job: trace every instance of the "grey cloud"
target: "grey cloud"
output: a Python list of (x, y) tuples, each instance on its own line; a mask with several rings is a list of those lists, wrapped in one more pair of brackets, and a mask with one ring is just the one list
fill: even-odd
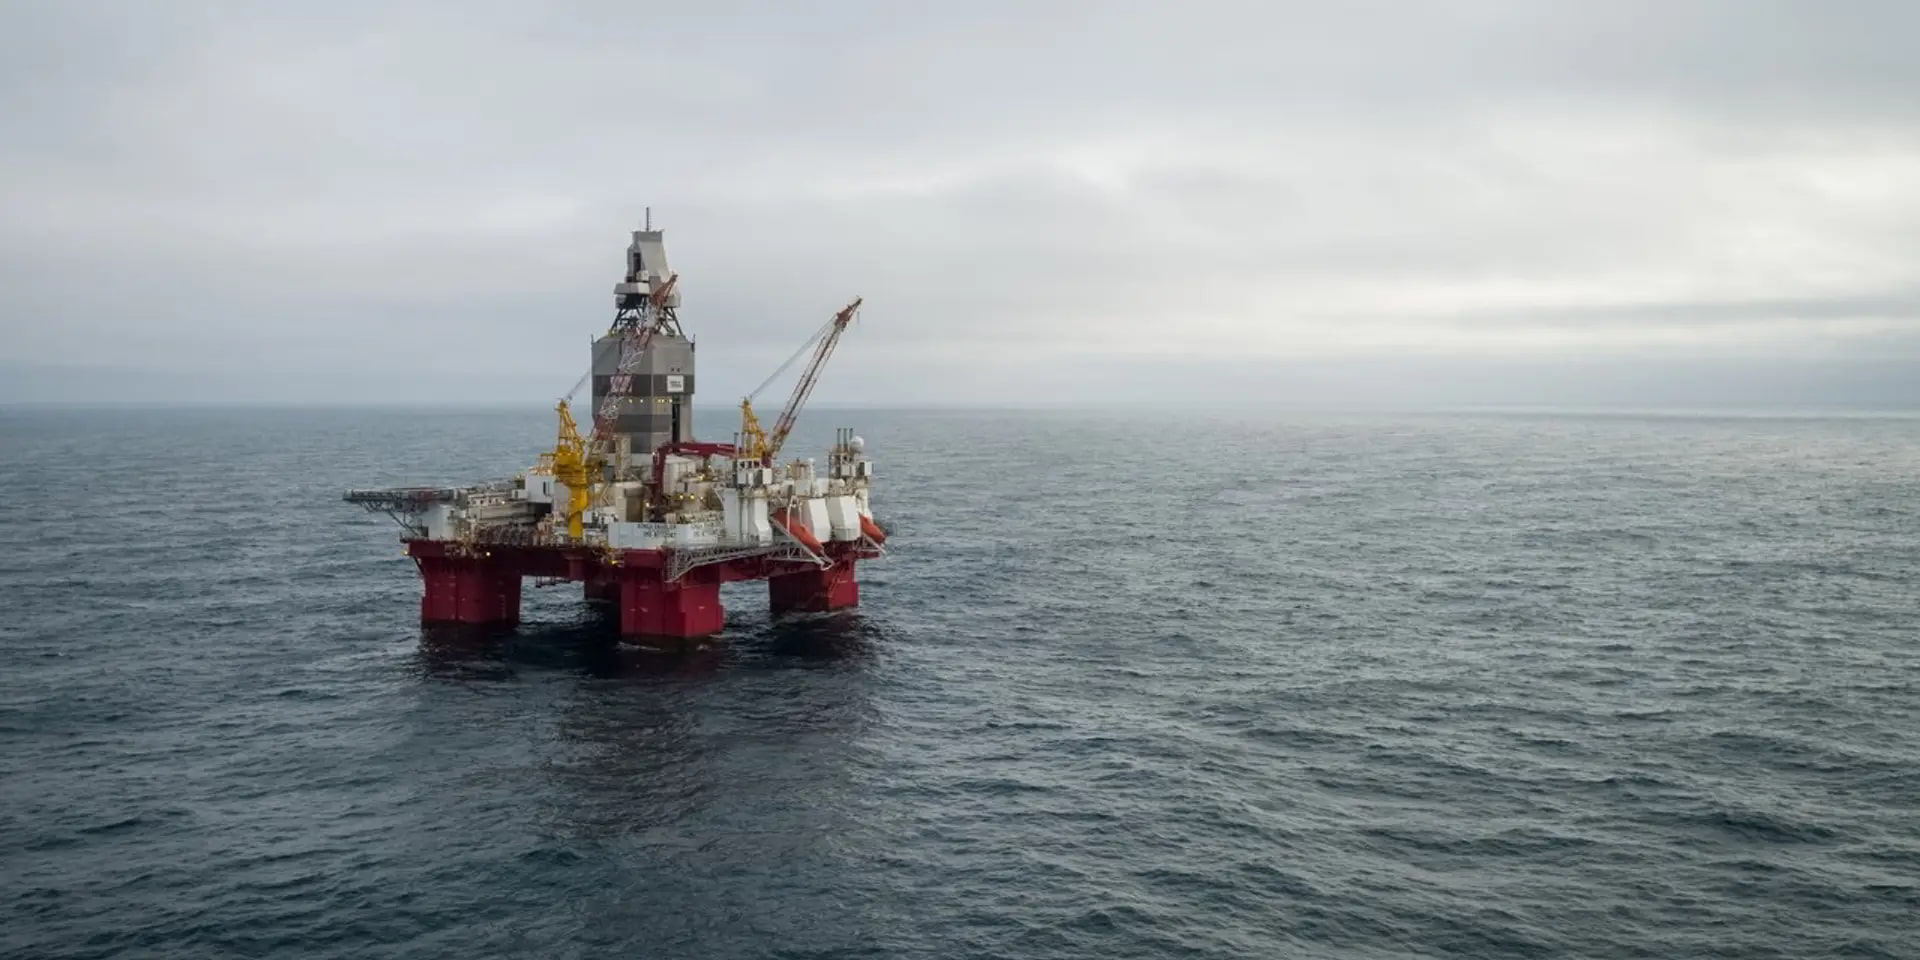
[(1608, 307), (1566, 307), (1518, 312), (1486, 311), (1464, 319), (1496, 323), (1545, 323), (1582, 325), (1655, 320), (1688, 323), (1725, 323), (1759, 320), (1790, 319), (1816, 326), (1821, 321), (1867, 318), (1902, 318), (1912, 320), (1916, 336), (1920, 336), (1920, 288), (1860, 296), (1839, 296), (1820, 299), (1772, 299), (1725, 301), (1676, 301)]
[[(986, 366), (998, 390), (1051, 377), (1049, 392), (1126, 399), (1142, 353), (1278, 396), (1266, 369), (1351, 392), (1398, 376), (1313, 378), (1312, 363), (1449, 377), (1441, 368), (1534, 362), (1543, 370), (1595, 351), (1685, 350), (1709, 366), (1758, 350), (1744, 330), (1762, 322), (1782, 360), (1900, 349), (1870, 338), (1915, 322), (1920, 198), (1920, 63), (1906, 53), (1920, 14), (1910, 3), (1676, 3), (727, 4), (336, 4), (321, 8), (80, 2), (9, 7), (0, 21), (0, 346), (0, 400), (49, 395), (48, 378), (140, 369), (143, 383), (205, 382), (237, 398), (290, 383), (411, 397), (399, 380), (470, 400), (571, 382), (604, 309), (626, 230), (650, 202), (666, 225), (713, 390), (743, 390), (845, 299), (868, 296), (867, 318), (838, 363), (863, 373), (821, 397), (970, 400)], [(232, 379), (237, 359), (279, 376)]]

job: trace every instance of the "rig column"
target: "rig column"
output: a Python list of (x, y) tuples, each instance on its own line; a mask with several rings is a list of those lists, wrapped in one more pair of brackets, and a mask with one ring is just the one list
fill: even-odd
[(786, 612), (819, 612), (858, 606), (859, 592), (854, 559), (845, 556), (828, 568), (773, 576), (768, 579), (770, 610), (776, 614)]
[(724, 627), (725, 615), (719, 596), (719, 580), (696, 569), (676, 581), (664, 582), (656, 571), (645, 571), (619, 581), (620, 633), (625, 636), (685, 639), (703, 637), (718, 633)]
[(443, 623), (513, 625), (519, 621), (521, 595), (521, 575), (516, 571), (504, 569), (484, 559), (444, 557), (416, 557), (425, 585), (420, 609), (422, 623)]

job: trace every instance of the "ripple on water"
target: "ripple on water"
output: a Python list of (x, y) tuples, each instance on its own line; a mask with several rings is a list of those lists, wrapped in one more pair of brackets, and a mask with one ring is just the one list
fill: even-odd
[[(536, 413), (179, 410), (0, 412), (0, 488), (42, 490), (34, 501), (0, 501), (0, 590), (9, 597), (0, 688), (0, 956), (244, 956), (1167, 957), (1911, 956), (1920, 890), (1920, 730), (1910, 719), (1920, 659), (1910, 648), (1920, 420), (1593, 417), (861, 412), (856, 419), (887, 473), (879, 498), (897, 556), (867, 569), (860, 612), (768, 623), (763, 593), (732, 586), (725, 634), (690, 652), (611, 643), (571, 589), (528, 590), (528, 625), (492, 636), (417, 631), (417, 584), (387, 524), (332, 499), (345, 486), (500, 476), (550, 442), (551, 425)], [(85, 452), (102, 464), (85, 485), (46, 485), (26, 468)], [(1165, 426), (1217, 457), (1151, 457), (1142, 440)], [(834, 423), (822, 417), (796, 445), (821, 447)], [(247, 490), (259, 507), (236, 517), (230, 491)]]

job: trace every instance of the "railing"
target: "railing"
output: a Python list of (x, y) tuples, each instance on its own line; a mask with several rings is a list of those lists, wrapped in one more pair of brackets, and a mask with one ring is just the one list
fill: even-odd
[(385, 514), (410, 535), (416, 537), (426, 536), (426, 528), (420, 517), (431, 505), (454, 502), (462, 492), (458, 488), (434, 487), (377, 488), (349, 489), (343, 496), (344, 501), (360, 505), (369, 512)]
[(347, 490), (343, 497), (346, 502), (361, 504), (371, 510), (405, 509), (418, 512), (435, 503), (451, 502), (457, 498), (461, 492), (459, 488), (437, 487), (402, 487), (398, 488), (364, 488)]
[(822, 568), (832, 565), (830, 560), (813, 554), (797, 542), (754, 545), (724, 544), (708, 547), (669, 550), (665, 576), (666, 581), (677, 580), (695, 568), (749, 558), (765, 558), (771, 560), (809, 563)]

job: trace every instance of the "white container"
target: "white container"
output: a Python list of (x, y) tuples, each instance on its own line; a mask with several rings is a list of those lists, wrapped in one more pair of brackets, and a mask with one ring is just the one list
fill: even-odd
[(670, 542), (672, 546), (679, 548), (692, 548), (716, 545), (720, 543), (723, 529), (719, 520), (669, 525), (671, 530)]
[(668, 524), (659, 523), (617, 522), (607, 525), (607, 541), (609, 546), (616, 549), (656, 549), (666, 544), (669, 534)]
[(772, 536), (766, 499), (754, 491), (728, 489), (721, 493), (724, 531), (724, 539), (745, 544), (763, 544), (771, 542)]
[(452, 505), (445, 503), (433, 503), (424, 511), (423, 518), (427, 538), (438, 540), (454, 539), (454, 518)]
[(849, 542), (859, 540), (862, 534), (860, 523), (861, 517), (856, 499), (850, 495), (827, 497), (824, 501), (830, 521), (832, 540)]
[(698, 462), (693, 458), (670, 454), (662, 461), (662, 491), (673, 491), (677, 489), (682, 479), (692, 474)]
[(552, 503), (554, 499), (555, 478), (550, 474), (533, 474), (525, 477), (525, 497), (529, 502), (540, 503)]
[(825, 500), (817, 498), (810, 498), (799, 502), (799, 513), (802, 519), (818, 539), (825, 540), (831, 538), (831, 520)]

